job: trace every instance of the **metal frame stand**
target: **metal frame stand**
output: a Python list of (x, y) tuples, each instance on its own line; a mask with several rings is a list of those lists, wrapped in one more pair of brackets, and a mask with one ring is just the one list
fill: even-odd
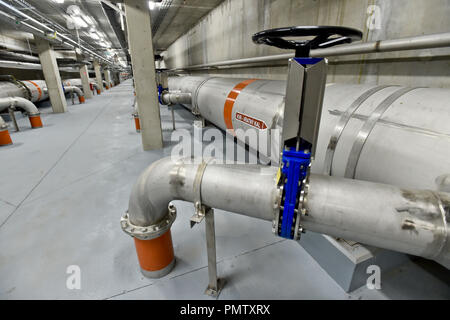
[(168, 107), (171, 109), (172, 121), (173, 126), (173, 130), (176, 130), (175, 123), (174, 107), (174, 105), (170, 105)]
[(195, 205), (196, 213), (190, 218), (190, 223), (191, 229), (195, 224), (199, 224), (201, 221), (205, 220), (205, 237), (207, 250), (208, 272), (209, 282), (208, 280), (208, 285), (204, 293), (209, 296), (216, 298), (219, 296), (221, 291), (224, 286), (225, 282), (224, 280), (217, 277), (216, 243), (215, 232), (214, 211), (212, 208), (204, 206), (200, 202), (196, 202)]
[(17, 120), (14, 113), (15, 110), (12, 108), (8, 108), (8, 112), (10, 117), (12, 121), (16, 132), (19, 132), (20, 130), (18, 125)]
[(205, 230), (207, 251), (209, 283), (205, 291), (205, 294), (215, 298), (219, 296), (222, 289), (224, 285), (224, 281), (218, 278), (217, 275), (216, 247), (214, 212), (213, 208), (207, 208), (205, 215)]

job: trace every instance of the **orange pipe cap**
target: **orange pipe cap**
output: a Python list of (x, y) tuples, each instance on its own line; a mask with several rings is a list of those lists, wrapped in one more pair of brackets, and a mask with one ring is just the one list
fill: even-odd
[(136, 130), (138, 132), (140, 132), (141, 127), (140, 126), (140, 121), (139, 117), (134, 116), (136, 117), (134, 117)]
[(161, 277), (170, 272), (174, 264), (174, 253), (171, 235), (171, 231), (169, 230), (157, 238), (149, 240), (141, 240), (134, 237), (137, 255), (141, 269), (144, 275), (150, 277)]
[(41, 120), (40, 115), (36, 115), (32, 116), (29, 116), (30, 123), (32, 128), (41, 128), (43, 125)]
[(4, 130), (0, 131), (0, 146), (12, 145), (12, 141), (8, 130)]

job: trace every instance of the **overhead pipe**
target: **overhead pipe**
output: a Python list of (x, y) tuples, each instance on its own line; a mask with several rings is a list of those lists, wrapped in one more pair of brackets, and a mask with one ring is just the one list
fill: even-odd
[[(9, 4), (2, 0), (0, 0), (0, 5), (8, 9), (18, 15), (40, 27), (38, 28), (22, 20), (18, 26), (23, 25), (32, 30), (32, 33), (52, 42), (53, 40), (48, 38), (45, 31), (49, 32), (53, 34), (55, 30), (47, 25), (42, 23), (26, 14), (22, 11)], [(79, 48), (88, 53), (104, 61), (108, 64), (114, 67), (115, 65), (107, 59), (90, 49), (67, 36), (63, 34), (58, 33), (58, 37), (62, 39), (59, 44), (64, 44), (68, 45), (72, 49)], [(1, 15), (9, 19), (17, 26), (16, 18), (5, 13), (0, 11)], [(56, 41), (57, 43), (60, 41)]]
[(7, 124), (6, 123), (2, 117), (0, 115), (0, 147), (3, 146), (11, 145), (12, 143), (12, 141), (9, 133)]
[[(75, 86), (79, 88), (82, 88), (82, 82), (80, 78), (75, 78), (71, 79), (63, 80), (63, 85), (66, 86)], [(100, 89), (95, 81), (90, 81), (89, 83), (92, 91), (94, 92), (94, 88), (98, 95), (99, 94), (101, 93)]]
[[(195, 202), (200, 198), (203, 205), (273, 222), (275, 212), (279, 209), (281, 193), (277, 186), (277, 168), (269, 166), (194, 163), (192, 160), (183, 159), (173, 162), (167, 157), (153, 163), (141, 174), (133, 188), (130, 196), (128, 211), (121, 220), (121, 225), (124, 231), (135, 238), (137, 253), (143, 274), (149, 277), (161, 277), (170, 272), (174, 264), (174, 259), (170, 228), (176, 217), (176, 209), (170, 201), (179, 200)], [(353, 240), (378, 247), (433, 259), (450, 269), (450, 247), (448, 214), (450, 209), (450, 194), (441, 192), (409, 190), (383, 184), (312, 174), (310, 175), (306, 203), (306, 214), (302, 218), (302, 225), (308, 230)]]
[(9, 51), (4, 50), (0, 50), (0, 57), (10, 59), (12, 59), (16, 61), (33, 62), (41, 63), (38, 57), (31, 55), (27, 54), (23, 54)]
[(30, 101), (24, 98), (20, 97), (9, 97), (5, 98), (0, 98), (0, 111), (10, 107), (14, 110), (17, 108), (21, 108), (27, 112), (32, 129), (41, 128), (43, 125), (40, 117), (40, 113), (36, 106)]
[[(363, 43), (357, 43), (321, 49), (317, 49), (311, 50), (310, 55), (313, 57), (326, 57), (359, 54), (364, 54), (380, 52), (386, 52), (410, 50), (439, 48), (450, 46), (450, 32), (442, 33), (409, 37), (389, 40), (381, 40)], [(219, 67), (246, 64), (253, 64), (278, 61), (281, 60), (287, 60), (295, 56), (292, 52), (287, 54), (282, 54), (266, 56), (229, 60), (208, 63), (175, 68), (169, 70), (171, 71), (188, 70), (198, 70)]]

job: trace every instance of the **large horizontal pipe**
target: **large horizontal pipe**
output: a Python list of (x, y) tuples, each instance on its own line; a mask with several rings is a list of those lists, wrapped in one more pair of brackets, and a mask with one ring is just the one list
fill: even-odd
[[(390, 40), (382, 40), (370, 42), (345, 45), (322, 49), (317, 49), (311, 50), (311, 56), (316, 57), (327, 57), (344, 55), (363, 54), (379, 52), (385, 52), (409, 50), (438, 48), (450, 46), (450, 33), (439, 33), (437, 34), (424, 35)], [(206, 69), (216, 67), (228, 66), (246, 64), (255, 64), (283, 60), (287, 60), (294, 57), (293, 53), (282, 54), (230, 60), (174, 68), (170, 71), (185, 70)]]
[[(450, 98), (450, 90), (438, 88), (406, 88), (395, 86), (328, 84), (325, 91), (316, 156), (312, 168), (312, 172), (389, 184), (407, 188), (428, 189), (437, 190), (436, 178), (450, 173), (450, 126), (450, 109), (447, 102)], [(241, 90), (234, 103), (229, 119), (234, 129), (248, 129), (253, 127), (235, 118), (238, 112), (263, 121), (269, 129), (277, 129), (282, 121), (286, 81), (256, 80)], [(223, 130), (227, 129), (224, 113), (227, 97), (236, 86), (248, 79), (238, 78), (202, 77), (169, 77), (169, 91), (192, 92), (192, 105), (186, 105)], [(382, 108), (385, 112), (378, 118), (374, 118), (376, 108)], [(258, 146), (249, 142), (250, 147), (257, 150)]]
[[(447, 218), (450, 208), (450, 194), (428, 191), (407, 190), (388, 185), (312, 174), (309, 180), (309, 191), (307, 197), (307, 216), (302, 217), (302, 223), (307, 230), (323, 233), (335, 237), (342, 237), (378, 247), (407, 253), (435, 260), (450, 268), (450, 243)], [(174, 162), (169, 158), (165, 158), (151, 164), (141, 175), (132, 190), (129, 203), (128, 215), (131, 223), (143, 227), (149, 227), (166, 218), (169, 202), (173, 200), (198, 201), (198, 193), (204, 205), (269, 221), (273, 220), (275, 211), (278, 210), (278, 200), (280, 193), (277, 187), (276, 174), (277, 168), (268, 166), (207, 164), (205, 169), (202, 165), (185, 160)]]

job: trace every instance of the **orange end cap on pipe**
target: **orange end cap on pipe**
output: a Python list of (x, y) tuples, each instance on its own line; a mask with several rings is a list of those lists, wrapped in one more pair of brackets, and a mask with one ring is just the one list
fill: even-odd
[(79, 102), (80, 104), (85, 103), (85, 97), (83, 96), (79, 96)]
[(162, 235), (156, 238), (149, 240), (141, 240), (134, 237), (136, 250), (142, 274), (147, 277), (152, 278), (159, 278), (168, 274), (173, 268), (175, 264), (175, 260), (171, 233), (170, 229)]
[(8, 130), (7, 129), (5, 130), (1, 130), (0, 133), (0, 146), (12, 145), (12, 141)]
[(97, 89), (97, 94), (100, 95), (101, 94), (101, 90), (99, 89)]
[(138, 116), (134, 116), (136, 131), (136, 132), (140, 132), (141, 129), (140, 124), (140, 120)]
[(39, 128), (43, 127), (42, 121), (41, 120), (40, 115), (30, 115), (29, 118), (32, 129)]

